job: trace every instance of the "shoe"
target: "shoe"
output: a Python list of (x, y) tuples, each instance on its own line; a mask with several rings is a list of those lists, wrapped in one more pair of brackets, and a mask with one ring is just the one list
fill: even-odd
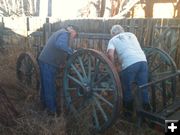
[(130, 122), (134, 121), (133, 120), (133, 110), (134, 110), (133, 106), (133, 102), (125, 102), (124, 100), (123, 105), (124, 109), (123, 107), (124, 111), (123, 109), (123, 115), (125, 119), (126, 120)]
[(124, 109), (130, 112), (133, 112), (134, 110), (133, 101), (123, 101), (123, 105)]
[(148, 103), (144, 103), (143, 105), (143, 109), (146, 111), (152, 111), (152, 108), (150, 104)]
[(129, 122), (133, 122), (133, 116), (132, 112), (126, 111), (124, 111), (123, 114), (124, 121), (125, 120)]
[(48, 110), (46, 110), (48, 116), (58, 117), (59, 115), (55, 110), (55, 112)]

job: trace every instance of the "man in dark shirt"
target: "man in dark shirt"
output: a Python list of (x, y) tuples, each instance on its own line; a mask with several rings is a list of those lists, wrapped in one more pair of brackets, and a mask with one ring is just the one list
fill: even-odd
[(40, 70), (40, 79), (41, 77), (40, 83), (41, 81), (40, 99), (42, 103), (44, 108), (46, 108), (49, 113), (54, 114), (55, 114), (57, 110), (56, 97), (56, 84), (55, 82), (56, 78), (56, 74), (59, 67), (65, 64), (66, 60), (68, 55), (72, 55), (73, 54), (73, 50), (71, 48), (72, 42), (77, 35), (77, 28), (74, 26), (68, 26), (67, 28), (63, 28), (59, 30), (51, 35), (43, 49), (38, 58)]

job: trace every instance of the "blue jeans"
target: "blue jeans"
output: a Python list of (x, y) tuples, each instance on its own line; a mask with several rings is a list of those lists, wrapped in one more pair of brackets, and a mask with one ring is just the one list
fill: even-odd
[(39, 60), (40, 74), (40, 81), (41, 85), (40, 96), (41, 101), (44, 107), (48, 109), (48, 111), (55, 112), (56, 112), (57, 108), (56, 101), (56, 82), (55, 84), (56, 76), (57, 68), (48, 64), (44, 63), (40, 61)]
[[(132, 92), (132, 83), (135, 82), (138, 86), (148, 83), (148, 69), (147, 62), (138, 62), (134, 64), (121, 71), (120, 75), (123, 91), (123, 98), (124, 102), (131, 102), (133, 101)], [(142, 100), (144, 104), (149, 103), (148, 91), (146, 87), (145, 89), (143, 89), (141, 94), (142, 98)]]

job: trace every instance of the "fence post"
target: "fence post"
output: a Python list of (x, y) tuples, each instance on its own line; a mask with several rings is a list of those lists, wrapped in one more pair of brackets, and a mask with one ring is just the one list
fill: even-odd
[(2, 16), (0, 24), (0, 49), (3, 45), (3, 41), (4, 42), (3, 40), (4, 28), (4, 18)]
[(147, 37), (146, 42), (149, 47), (149, 45), (152, 46), (152, 42), (153, 38), (154, 27), (152, 26), (154, 26), (154, 22), (153, 19), (147, 19), (148, 23), (147, 21), (147, 29), (148, 27), (147, 32)]
[(27, 26), (26, 24), (27, 28), (27, 33), (30, 29), (30, 28), (29, 24), (30, 26), (29, 21), (29, 17), (27, 17), (26, 22)]
[(45, 45), (48, 39), (51, 34), (51, 24), (49, 22), (49, 18), (46, 18), (46, 22), (43, 27), (43, 44)]

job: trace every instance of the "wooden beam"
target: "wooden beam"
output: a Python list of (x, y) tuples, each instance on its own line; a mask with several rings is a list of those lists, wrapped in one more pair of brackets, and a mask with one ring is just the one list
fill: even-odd
[(150, 18), (153, 17), (153, 10), (154, 0), (146, 0), (145, 13), (145, 17), (146, 17)]

